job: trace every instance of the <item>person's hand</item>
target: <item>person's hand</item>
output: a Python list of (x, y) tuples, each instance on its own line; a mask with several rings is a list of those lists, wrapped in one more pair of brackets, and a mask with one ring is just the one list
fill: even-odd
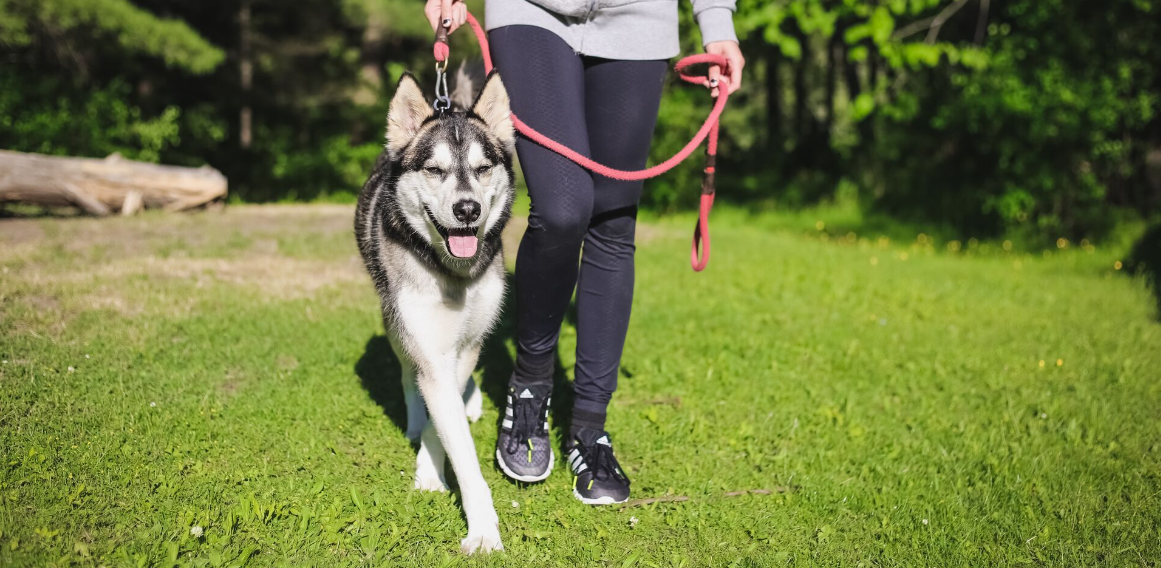
[(466, 22), (467, 12), (466, 4), (459, 0), (427, 0), (424, 8), (424, 12), (434, 32), (441, 25), (446, 28), (449, 34), (455, 31), (458, 27)]
[[(745, 61), (737, 41), (716, 41), (705, 45), (706, 52), (724, 57), (728, 63), (727, 67), (728, 75), (723, 77), (729, 82), (728, 94), (732, 94), (738, 90), (742, 83), (742, 71), (745, 65)], [(711, 80), (723, 78), (722, 72), (718, 65), (714, 65), (709, 68), (708, 77)], [(713, 88), (712, 95), (716, 97), (719, 89)]]

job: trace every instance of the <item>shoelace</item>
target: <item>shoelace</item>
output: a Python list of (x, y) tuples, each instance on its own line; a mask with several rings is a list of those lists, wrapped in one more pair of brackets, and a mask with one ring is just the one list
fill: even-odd
[(531, 438), (542, 430), (547, 408), (547, 398), (540, 399), (536, 398), (523, 399), (515, 398), (512, 403), (513, 413), (513, 420), (512, 433), (507, 442), (506, 449), (509, 454), (514, 454), (523, 444), (529, 444), (529, 453), (534, 449), (531, 445)]
[(628, 479), (621, 471), (611, 446), (600, 444), (593, 444), (589, 446), (582, 446), (583, 461), (589, 465), (594, 479), (603, 481), (610, 478), (627, 483)]

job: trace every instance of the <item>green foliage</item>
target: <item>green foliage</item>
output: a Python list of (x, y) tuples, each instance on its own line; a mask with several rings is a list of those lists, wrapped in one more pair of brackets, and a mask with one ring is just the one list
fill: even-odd
[[(1139, 566), (1161, 556), (1161, 486), (1156, 409), (1161, 407), (1161, 332), (1149, 289), (1114, 269), (1122, 251), (1081, 245), (1030, 255), (990, 241), (962, 243), (915, 234), (880, 234), (854, 209), (756, 215), (727, 204), (715, 211), (713, 260), (704, 274), (690, 272), (686, 255), (692, 215), (641, 224), (634, 316), (608, 423), (636, 497), (689, 496), (690, 500), (626, 508), (593, 508), (575, 501), (563, 462), (543, 484), (513, 484), (492, 463), (497, 426), (512, 365), (511, 314), (485, 349), (476, 376), (486, 392), (484, 417), (470, 427), (498, 515), (506, 551), (481, 559), (458, 556), (458, 541), (466, 532), (458, 494), (413, 491), (415, 451), (404, 435), (397, 361), (388, 354), (377, 298), (357, 259), (349, 206), (230, 206), (221, 214), (23, 222), (0, 235), (0, 566), (109, 566), (715, 566)], [(555, 448), (566, 431), (576, 322), (562, 329), (560, 382), (551, 416)], [(772, 493), (726, 496), (755, 488)]]
[[(855, 188), (861, 208), (950, 227), (964, 235), (1009, 233), (1050, 243), (1058, 238), (1108, 238), (1116, 223), (1130, 217), (1148, 218), (1161, 210), (1161, 175), (1148, 171), (1161, 149), (1161, 23), (1156, 3), (1140, 0), (882, 0), (739, 0), (735, 21), (747, 62), (743, 90), (733, 95), (722, 121), (720, 199), (798, 207), (835, 199), (836, 187)], [(113, 152), (188, 166), (209, 163), (228, 174), (233, 196), (244, 200), (310, 199), (356, 191), (377, 150), (392, 87), (402, 70), (417, 72), (423, 85), (431, 85), (430, 29), (415, 0), (313, 0), (273, 3), (238, 0), (0, 0), (0, 49), (4, 56), (0, 146), (98, 157)], [(703, 91), (673, 80), (662, 103), (652, 153), (653, 164), (673, 154), (693, 135), (712, 103)], [(695, 205), (701, 168), (696, 158), (648, 185), (642, 207), (659, 211), (683, 210)], [(702, 50), (690, 4), (680, 3), (683, 54)], [(479, 58), (475, 41), (466, 29), (451, 36), (453, 63)], [(243, 115), (251, 117), (249, 142), (242, 140)], [(482, 17), (483, 1), (471, 0), (472, 11)], [(251, 70), (249, 87), (242, 78), (243, 66)]]
[(69, 90), (53, 78), (23, 77), (15, 73), (0, 73), (0, 146), (12, 150), (57, 155), (89, 155), (104, 156), (118, 152), (127, 158), (153, 162), (159, 161), (160, 155), (180, 142), (179, 131), (180, 108), (168, 105), (158, 116), (143, 118), (141, 109), (126, 102), (129, 88), (117, 80), (100, 89), (83, 93), (65, 93)]
[[(55, 35), (83, 31), (87, 37), (85, 42), (114, 40), (127, 54), (139, 54), (160, 58), (169, 66), (196, 74), (206, 74), (221, 64), (225, 57), (222, 50), (212, 45), (185, 23), (179, 20), (160, 18), (131, 4), (128, 0), (0, 0), (0, 45), (25, 46), (32, 42), (33, 27)], [(81, 45), (74, 45), (73, 49), (80, 49)]]
[[(381, 143), (369, 143), (352, 146), (348, 136), (340, 135), (327, 138), (319, 146), (297, 151), (293, 150), (278, 151), (274, 149), (275, 160), (272, 170), (272, 178), (281, 184), (310, 188), (317, 192), (310, 195), (321, 195), (346, 192), (356, 192), (366, 180), (367, 176), (383, 149)], [(299, 196), (292, 193), (288, 197), (292, 199)]]
[[(1117, 204), (1148, 208), (1156, 196), (1123, 198), (1128, 186), (1146, 186), (1143, 156), (1161, 140), (1150, 139), (1149, 130), (1156, 128), (1161, 102), (1158, 89), (1161, 79), (1155, 65), (1161, 46), (1155, 40), (1161, 29), (1161, 20), (1152, 4), (1133, 2), (1100, 3), (1101, 18), (1086, 17), (1095, 6), (1083, 2), (1030, 0), (1004, 3), (998, 22), (990, 24), (986, 65), (975, 52), (945, 73), (926, 73), (924, 84), (913, 86), (908, 110), (888, 117), (897, 123), (881, 125), (890, 154), (886, 182), (903, 189), (889, 200), (900, 211), (932, 204), (917, 194), (936, 183), (959, 195), (952, 206), (966, 209), (965, 221), (978, 226), (982, 223), (1051, 238), (1103, 235), (1111, 228)], [(920, 151), (923, 147), (941, 149), (934, 154)], [(1122, 194), (1111, 200), (1112, 191)]]

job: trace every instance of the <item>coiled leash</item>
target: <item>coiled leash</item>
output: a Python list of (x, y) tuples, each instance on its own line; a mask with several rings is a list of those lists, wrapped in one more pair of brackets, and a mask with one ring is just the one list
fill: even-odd
[[(715, 170), (720, 117), (728, 98), (728, 83), (724, 79), (710, 114), (695, 136), (676, 154), (659, 164), (642, 170), (628, 171), (605, 166), (540, 133), (517, 118), (514, 112), (511, 116), (514, 126), (521, 134), (590, 171), (609, 178), (626, 181), (636, 181), (656, 177), (668, 171), (686, 159), (707, 137), (706, 164), (703, 173), (698, 221), (694, 230), (690, 256), (691, 265), (694, 271), (702, 271), (708, 263), (710, 255), (709, 213), (712, 208), (715, 192)], [(451, 104), (447, 96), (446, 75), (447, 60), (450, 54), (447, 28), (438, 26), (433, 52), (436, 61), (437, 85), (436, 110), (442, 112)], [(709, 80), (708, 76), (692, 75), (687, 72), (688, 68), (699, 64), (718, 65), (725, 71), (728, 66), (727, 58), (714, 54), (697, 54), (680, 59), (674, 67), (681, 80), (712, 89), (719, 86), (716, 81)], [(469, 11), (467, 19), (481, 48), (486, 73), (490, 73), (493, 68), (487, 36), (479, 23)]]

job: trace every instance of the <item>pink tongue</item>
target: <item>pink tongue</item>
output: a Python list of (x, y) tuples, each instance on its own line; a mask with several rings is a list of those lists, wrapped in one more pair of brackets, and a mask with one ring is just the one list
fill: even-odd
[(478, 239), (475, 235), (463, 236), (449, 235), (448, 240), (449, 249), (452, 255), (459, 258), (466, 258), (474, 256), (476, 252)]

